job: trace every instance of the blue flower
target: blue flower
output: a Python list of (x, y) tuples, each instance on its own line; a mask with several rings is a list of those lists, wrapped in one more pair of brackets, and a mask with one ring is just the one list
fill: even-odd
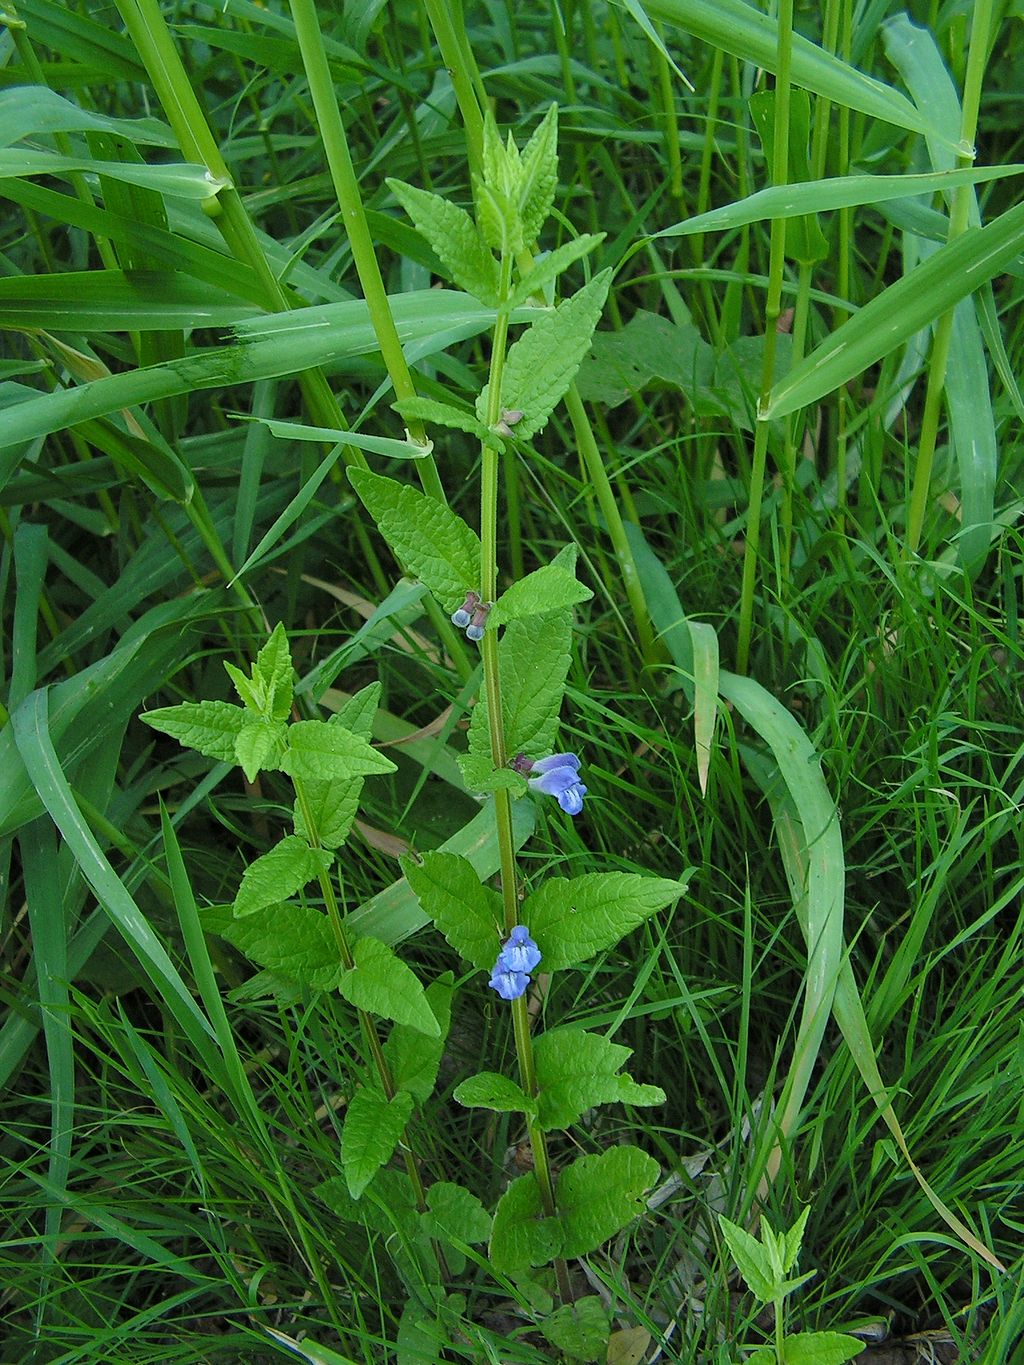
[(530, 974), (541, 962), (541, 954), (525, 926), (517, 925), (513, 929), (500, 951), (488, 984), (504, 1000), (513, 1000), (523, 995), (530, 980)]
[(528, 973), (533, 971), (541, 961), (541, 954), (525, 926), (518, 925), (513, 928), (509, 937), (499, 955), (498, 962), (507, 971)]
[(530, 979), (529, 975), (523, 972), (504, 970), (499, 959), (488, 983), (498, 994), (503, 1000), (512, 1000), (520, 997), (524, 994)]
[(530, 770), (541, 775), (529, 779), (530, 787), (547, 795), (555, 796), (561, 809), (572, 816), (578, 815), (583, 810), (583, 799), (588, 789), (579, 779), (580, 759), (576, 754), (562, 753), (534, 761)]

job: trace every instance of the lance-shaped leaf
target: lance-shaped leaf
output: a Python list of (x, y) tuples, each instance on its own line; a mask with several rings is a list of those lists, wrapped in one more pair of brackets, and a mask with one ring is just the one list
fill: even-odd
[(208, 700), (199, 702), (189, 702), (145, 712), (139, 717), (151, 727), (169, 735), (183, 745), (219, 761), (236, 762), (235, 742), (248, 720), (244, 709), (227, 702)]
[(576, 579), (575, 575), (558, 565), (550, 564), (528, 574), (511, 585), (496, 602), (487, 623), (490, 629), (511, 621), (561, 610), (592, 598), (593, 593)]
[(525, 304), (534, 296), (542, 293), (570, 265), (590, 252), (603, 240), (606, 234), (584, 234), (542, 255), (518, 282), (507, 300), (502, 306), (503, 311), (510, 310)]
[(616, 1146), (600, 1154), (582, 1157), (562, 1172), (558, 1179), (556, 1194), (563, 1234), (561, 1254), (567, 1257), (583, 1256), (596, 1249), (646, 1210), (645, 1194), (657, 1180), (659, 1169), (658, 1162), (638, 1148), (627, 1146)]
[(419, 862), (410, 857), (404, 858), (402, 864), (408, 883), (439, 931), (463, 958), (479, 969), (488, 970), (493, 967), (500, 945), (500, 928), (502, 921), (501, 898), (496, 892), (482, 885), (479, 876), (469, 861), (454, 853), (434, 851), (424, 854)]
[(431, 246), (453, 281), (470, 294), (489, 306), (497, 306), (499, 299), (499, 264), (469, 214), (450, 200), (388, 177), (386, 183), (418, 230)]
[(557, 158), (557, 105), (553, 103), (520, 154), (518, 201), (523, 243), (527, 248), (535, 244), (550, 213), (557, 184), (558, 163)]
[(578, 1027), (568, 1026), (545, 1031), (535, 1042), (535, 1063), (539, 1095), (538, 1118), (541, 1127), (547, 1130), (569, 1128), (588, 1110), (600, 1104), (616, 1102), (645, 1106), (663, 1103), (666, 1097), (660, 1087), (635, 1083), (630, 1076), (618, 1073), (633, 1050)]
[(405, 485), (364, 470), (349, 469), (350, 481), (398, 559), (409, 572), (423, 581), (447, 611), (453, 611), (465, 598), (466, 592), (479, 583), (480, 539), (463, 520), (444, 504)]
[[(364, 779), (360, 777), (330, 781), (308, 780), (303, 783), (303, 800), (296, 799), (293, 815), (295, 833), (326, 848), (339, 848), (347, 838), (357, 811)], [(328, 726), (341, 726), (367, 742), (371, 739), (373, 720), (379, 703), (381, 684), (375, 681), (350, 697), (328, 721)], [(306, 811), (311, 819), (314, 838), (306, 824)]]
[(593, 873), (571, 879), (549, 878), (524, 904), (522, 917), (543, 955), (545, 970), (550, 971), (575, 965), (612, 946), (651, 915), (678, 899), (687, 888), (684, 882), (627, 873)]
[[(605, 301), (612, 274), (610, 269), (601, 272), (574, 295), (537, 319), (509, 349), (501, 379), (501, 409), (521, 411), (523, 415), (515, 427), (516, 437), (526, 440), (544, 428), (550, 415), (569, 387), (588, 349)], [(486, 385), (477, 401), (477, 415), (484, 421), (488, 410), (488, 389)]]
[[(534, 759), (552, 753), (571, 655), (572, 616), (570, 611), (559, 611), (509, 622), (498, 644), (499, 671), (507, 750), (511, 755), (522, 752)], [(485, 771), (492, 771), (487, 701), (482, 696), (472, 713), (469, 734), (469, 754), (472, 764), (464, 764), (464, 774), (469, 785)], [(503, 784), (514, 785), (502, 774), (494, 774)]]
[(234, 904), (235, 916), (242, 917), (253, 914), (269, 905), (286, 900), (322, 872), (328, 871), (333, 861), (333, 855), (325, 849), (311, 848), (304, 839), (293, 834), (281, 840), (276, 846), (249, 865), (244, 874)]
[(408, 1025), (429, 1036), (440, 1036), (440, 1027), (420, 982), (413, 972), (381, 941), (367, 937), (358, 940), (353, 950), (354, 966), (343, 973), (338, 984), (339, 991), (351, 1004), (372, 1014)]
[(488, 429), (471, 411), (457, 408), (450, 404), (422, 396), (416, 396), (393, 403), (393, 407), (405, 421), (418, 421), (464, 431), (482, 441), (491, 437)]
[(376, 750), (362, 737), (337, 724), (317, 720), (294, 722), (288, 729), (288, 748), (281, 761), (282, 769), (297, 780), (342, 780), (365, 775), (393, 772), (396, 764)]
[(261, 770), (279, 768), (287, 742), (287, 726), (282, 722), (270, 721), (248, 714), (242, 729), (235, 740), (235, 758), (242, 768), (248, 781), (253, 782)]
[(413, 1096), (400, 1090), (390, 1101), (380, 1092), (367, 1086), (355, 1092), (349, 1103), (342, 1128), (341, 1143), (342, 1165), (350, 1193), (355, 1200), (359, 1198), (376, 1173), (390, 1158), (405, 1129), (413, 1108)]

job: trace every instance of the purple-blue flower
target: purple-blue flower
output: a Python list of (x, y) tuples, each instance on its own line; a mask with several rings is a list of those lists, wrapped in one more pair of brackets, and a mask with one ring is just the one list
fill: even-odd
[(524, 925), (516, 925), (500, 950), (488, 984), (505, 1000), (513, 1000), (523, 995), (530, 980), (529, 973), (537, 967), (541, 960), (541, 953)]
[(525, 926), (518, 925), (513, 928), (509, 937), (499, 954), (498, 963), (508, 971), (529, 973), (535, 969), (541, 960), (541, 954)]
[(503, 1000), (512, 1000), (518, 998), (524, 994), (531, 977), (526, 973), (502, 969), (500, 958), (487, 984), (495, 990)]
[(588, 789), (579, 779), (580, 760), (577, 755), (563, 752), (532, 762), (531, 771), (541, 775), (529, 779), (530, 787), (547, 795), (555, 796), (562, 810), (573, 816), (577, 815), (583, 810), (583, 799)]

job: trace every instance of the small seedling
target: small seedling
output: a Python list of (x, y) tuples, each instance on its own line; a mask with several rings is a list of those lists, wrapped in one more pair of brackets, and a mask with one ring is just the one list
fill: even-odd
[(774, 1345), (760, 1349), (750, 1357), (748, 1365), (841, 1365), (857, 1356), (863, 1349), (863, 1343), (851, 1336), (835, 1332), (806, 1332), (787, 1334), (784, 1329), (785, 1302), (794, 1291), (814, 1276), (813, 1271), (790, 1278), (789, 1273), (797, 1263), (809, 1211), (806, 1207), (788, 1232), (776, 1234), (766, 1220), (761, 1221), (761, 1241), (738, 1225), (719, 1214), (719, 1223), (732, 1257), (750, 1291), (760, 1303), (772, 1305), (775, 1320)]

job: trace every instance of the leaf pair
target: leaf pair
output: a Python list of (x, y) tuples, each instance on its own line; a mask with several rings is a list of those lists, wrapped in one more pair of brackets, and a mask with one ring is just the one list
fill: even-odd
[[(685, 892), (686, 882), (628, 873), (594, 873), (571, 879), (550, 878), (523, 903), (521, 919), (540, 949), (545, 972), (576, 965), (609, 948), (646, 919), (680, 897)], [(435, 851), (425, 853), (419, 861), (403, 859), (403, 870), (423, 909), (453, 948), (477, 969), (491, 971), (501, 944), (501, 903), (497, 893), (483, 886), (470, 863), (454, 853)]]

